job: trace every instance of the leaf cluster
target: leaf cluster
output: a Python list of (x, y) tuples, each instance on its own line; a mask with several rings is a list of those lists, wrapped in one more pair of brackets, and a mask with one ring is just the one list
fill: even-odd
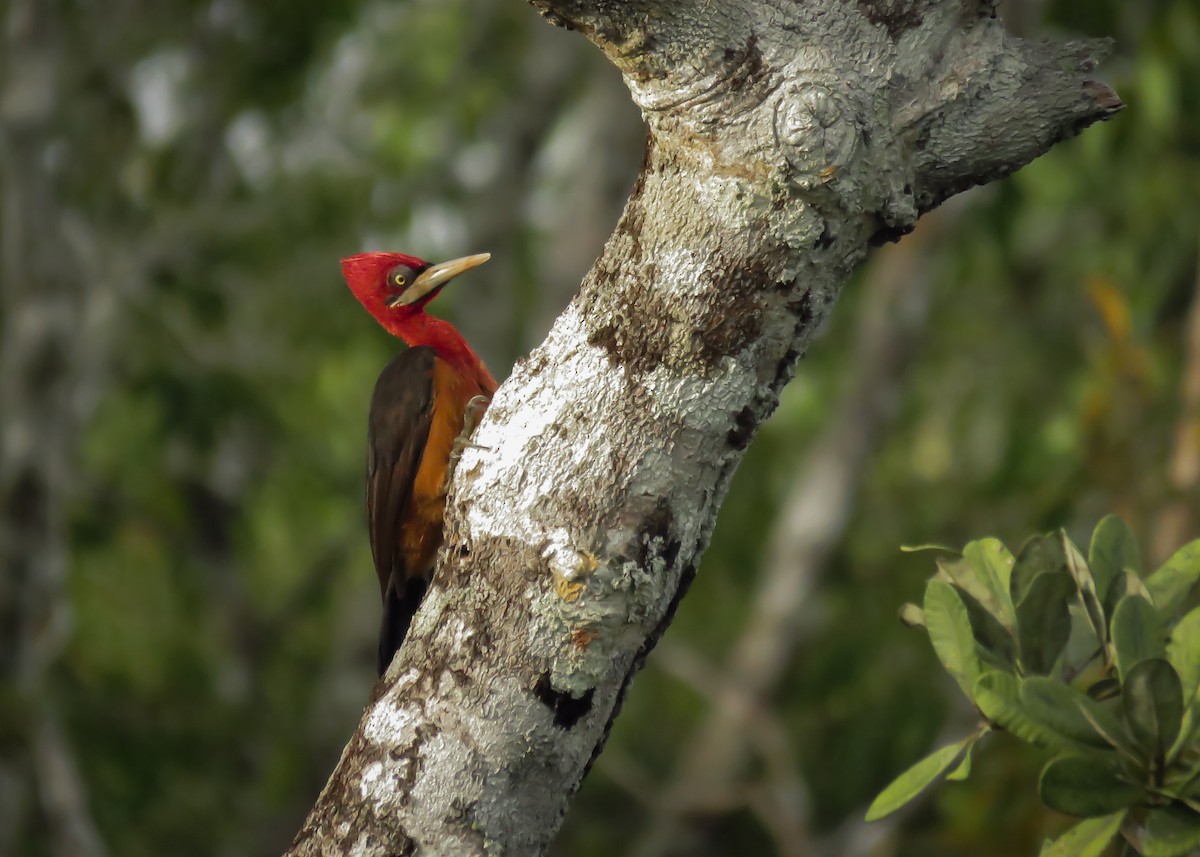
[(872, 821), (896, 811), (940, 778), (965, 779), (974, 746), (992, 732), (1003, 731), (1052, 753), (1039, 778), (1039, 796), (1048, 808), (1086, 819), (1043, 848), (1042, 855), (1099, 855), (1120, 832), (1135, 851), (1150, 857), (1174, 857), (1200, 849), (1200, 607), (1194, 603), (1200, 577), (1200, 539), (1184, 546), (1151, 574), (1143, 575), (1136, 539), (1120, 518), (1108, 515), (1095, 527), (1086, 558), (1063, 531), (1032, 537), (1014, 557), (1000, 541), (988, 538), (968, 543), (960, 553), (934, 546), (918, 548), (942, 551), (921, 605), (904, 605), (901, 619), (926, 630), (939, 659), (983, 717), (977, 732), (936, 751), (900, 775), (875, 799), (866, 816)]

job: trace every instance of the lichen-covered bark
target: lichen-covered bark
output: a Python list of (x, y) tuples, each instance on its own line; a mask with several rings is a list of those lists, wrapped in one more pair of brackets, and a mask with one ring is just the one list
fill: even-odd
[(772, 412), (797, 359), (870, 244), (908, 232), (918, 215), (961, 189), (1005, 175), (1064, 137), (1120, 108), (1116, 95), (1086, 77), (1097, 46), (1020, 41), (1005, 32), (986, 3), (744, 0), (532, 0), (554, 22), (581, 30), (621, 69), (650, 129), (645, 164), (615, 233), (544, 344), (513, 369), (461, 463), (447, 520), (447, 542), (431, 592), (346, 753), (292, 848), (292, 854), (535, 854), (544, 851), (609, 727), (631, 676), (666, 624), (694, 573), (731, 475), (760, 422)]

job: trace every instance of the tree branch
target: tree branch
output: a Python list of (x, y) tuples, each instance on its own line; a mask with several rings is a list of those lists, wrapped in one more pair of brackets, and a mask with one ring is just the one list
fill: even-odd
[[(661, 805), (633, 852), (640, 857), (654, 857), (671, 851), (689, 817), (711, 811), (725, 795), (745, 792), (745, 769), (756, 735), (771, 734), (760, 714), (768, 705), (805, 629), (804, 606), (821, 577), (853, 511), (862, 469), (895, 410), (897, 395), (927, 317), (928, 273), (922, 269), (930, 244), (938, 240), (946, 223), (940, 212), (921, 224), (913, 237), (874, 260), (867, 304), (856, 333), (851, 383), (797, 474), (769, 539), (762, 570), (744, 627), (721, 672), (723, 680), (704, 682), (714, 690), (711, 708), (689, 741), (672, 780), (664, 785)], [(797, 825), (790, 839), (804, 842)], [(774, 754), (761, 754), (768, 767)]]
[(1088, 122), (1107, 117), (1120, 105), (1108, 89), (1088, 81), (1080, 47), (1021, 41), (1006, 34), (985, 5), (950, 2), (872, 3), (729, 0), (725, 2), (535, 0), (540, 10), (588, 35), (621, 70), (650, 130), (645, 163), (614, 235), (544, 344), (513, 369), (459, 466), (437, 577), (411, 631), (290, 854), (528, 854), (544, 852), (605, 736), (629, 682), (664, 629), (694, 574), (731, 475), (760, 422), (772, 412), (798, 358), (870, 243), (910, 230), (918, 214), (960, 188), (1010, 172)]

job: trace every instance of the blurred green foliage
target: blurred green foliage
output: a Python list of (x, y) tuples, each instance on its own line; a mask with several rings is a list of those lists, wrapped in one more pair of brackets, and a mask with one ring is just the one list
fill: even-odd
[[(336, 258), (366, 247), (404, 249), (429, 258), (489, 249), (498, 259), (437, 303), (482, 349), (497, 374), (536, 343), (600, 247), (639, 164), (641, 128), (612, 71), (579, 36), (551, 30), (521, 1), (269, 3), (124, 0), (120, 10), (56, 3), (65, 96), (46, 158), (59, 161), (62, 203), (92, 228), (119, 273), (104, 281), (117, 306), (103, 389), (80, 444), (70, 520), (70, 639), (49, 688), (83, 773), (91, 810), (112, 855), (278, 853), (291, 838), (355, 725), (370, 688), (377, 604), (361, 508), (366, 401), (377, 373), (397, 346), (356, 305), (339, 281)], [(815, 841), (851, 829), (874, 794), (944, 734), (961, 734), (971, 717), (929, 652), (894, 620), (898, 606), (921, 591), (926, 561), (896, 551), (900, 544), (1078, 527), (1114, 510), (1147, 534), (1173, 497), (1166, 474), (1179, 413), (1184, 317), (1197, 292), (1200, 175), (1200, 10), (1192, 0), (1129, 3), (1055, 0), (1011, 5), (1016, 27), (1115, 36), (1115, 54), (1103, 70), (1130, 107), (1117, 119), (1059, 147), (1007, 181), (976, 191), (926, 268), (933, 279), (932, 318), (898, 396), (899, 416), (868, 462), (853, 517), (808, 608), (810, 629), (772, 706), (794, 749)], [(667, 638), (716, 666), (739, 631), (777, 510), (842, 387), (863, 289), (854, 283), (739, 470), (699, 576)], [(924, 856), (1029, 854), (1063, 819), (1047, 818), (1028, 788), (1038, 758), (1018, 752), (979, 761), (969, 786), (951, 785), (900, 824), (889, 853)], [(614, 729), (609, 751), (636, 764), (653, 783), (665, 781), (708, 701), (650, 660)], [(579, 856), (624, 853), (653, 810), (601, 763), (575, 801), (557, 850)], [(679, 854), (769, 853), (774, 845), (757, 816), (737, 807), (696, 815)], [(19, 842), (29, 856), (45, 853), (43, 833), (32, 820)]]

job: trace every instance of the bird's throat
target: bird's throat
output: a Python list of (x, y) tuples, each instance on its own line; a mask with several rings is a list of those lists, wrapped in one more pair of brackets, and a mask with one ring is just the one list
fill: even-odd
[(460, 372), (475, 379), (489, 393), (495, 389), (496, 383), (478, 355), (472, 350), (458, 330), (450, 323), (421, 310), (400, 320), (390, 319), (383, 324), (391, 333), (405, 341), (410, 347), (421, 346), (431, 346), (440, 358)]

